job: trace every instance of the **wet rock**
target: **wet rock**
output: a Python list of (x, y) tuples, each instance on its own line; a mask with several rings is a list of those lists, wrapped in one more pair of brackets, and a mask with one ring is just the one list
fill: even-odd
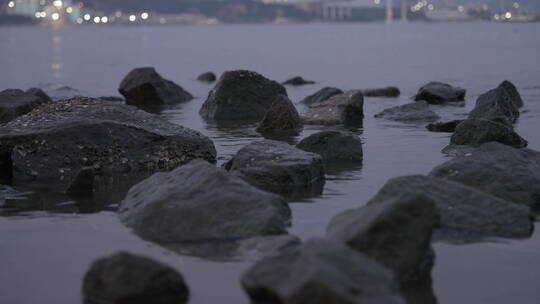
[(29, 112), (36, 107), (46, 102), (41, 97), (16, 89), (8, 89), (0, 92), (0, 124), (8, 122), (16, 118)]
[(310, 84), (315, 84), (315, 82), (314, 81), (306, 80), (299, 76), (298, 76), (291, 78), (282, 83), (285, 85), (289, 85), (298, 86)]
[(119, 88), (119, 93), (123, 95), (126, 99), (126, 104), (141, 105), (158, 105), (169, 104), (188, 101), (194, 97), (180, 86), (169, 80), (165, 79), (152, 67), (135, 68), (127, 74), (121, 82)]
[(82, 290), (83, 304), (118, 304), (122, 303), (141, 304), (153, 303), (158, 304), (178, 304), (187, 303), (189, 298), (189, 290), (182, 275), (172, 268), (149, 258), (138, 256), (125, 252), (119, 252), (108, 257), (99, 259), (95, 261), (85, 275)]
[(516, 108), (522, 108), (524, 104), (520, 94), (517, 89), (513, 83), (507, 80), (505, 80), (498, 86), (504, 88), (510, 97), (513, 103)]
[(102, 96), (97, 99), (99, 99), (107, 101), (122, 102), (126, 101), (121, 97), (115, 96)]
[(525, 238), (531, 235), (533, 226), (532, 215), (530, 208), (512, 203), (489, 194), (453, 181), (419, 175), (407, 176), (390, 179), (368, 203), (368, 205), (380, 203), (391, 199), (395, 199), (405, 196), (422, 194), (435, 203), (440, 214), (441, 226), (436, 235), (436, 239), (454, 241), (467, 242), (489, 237)]
[(242, 276), (241, 281), (243, 287), (254, 304), (270, 303), (293, 304), (307, 303), (314, 304), (342, 303), (389, 304), (406, 303), (399, 292), (399, 287), (392, 273), (373, 260), (339, 243), (326, 240), (310, 240), (303, 245), (275, 257), (268, 258), (256, 263)]
[(211, 72), (207, 72), (200, 74), (197, 78), (198, 81), (205, 82), (212, 82), (216, 81), (217, 78), (215, 73)]
[(364, 115), (363, 110), (364, 99), (362, 93), (359, 91), (348, 91), (342, 94), (335, 95), (323, 102), (312, 104), (302, 118), (305, 124), (326, 125), (336, 125), (340, 124), (349, 125), (362, 125)]
[(47, 102), (51, 102), (52, 100), (42, 89), (38, 88), (31, 88), (26, 91), (26, 93), (39, 97), (40, 98), (41, 98), (44, 103)]
[(307, 105), (320, 103), (327, 100), (332, 97), (336, 95), (343, 94), (343, 91), (337, 88), (331, 87), (324, 87), (318, 91), (313, 94), (308, 96), (301, 101), (301, 103), (307, 104), (309, 104)]
[(491, 194), (505, 200), (524, 205), (540, 210), (540, 152), (528, 149), (515, 149), (496, 142), (484, 144), (465, 156), (455, 158), (433, 169), (429, 175), (435, 177), (455, 181)]
[(484, 119), (496, 121), (507, 120), (511, 123), (514, 123), (518, 118), (520, 114), (518, 109), (515, 105), (512, 98), (505, 88), (501, 87), (498, 87), (487, 92), (479, 96), (474, 109), (470, 112), (469, 117), (471, 119)]
[(466, 90), (459, 87), (455, 87), (445, 83), (437, 82), (429, 82), (429, 83), (421, 87), (415, 97), (415, 101), (423, 100), (430, 104), (442, 104), (452, 102), (452, 103), (464, 101)]
[(283, 142), (271, 140), (263, 140), (249, 144), (241, 149), (231, 160), (224, 164), (224, 168), (246, 180), (247, 182), (264, 190), (280, 194), (289, 197), (298, 197), (316, 195), (320, 194), (325, 180), (322, 159), (320, 155), (303, 151)]
[(197, 132), (169, 122), (159, 117), (120, 103), (80, 97), (68, 100), (44, 104), (25, 115), (6, 124), (0, 131), (0, 166), (12, 166), (11, 172), (2, 172), (2, 178), (7, 174), (13, 174), (14, 183), (46, 184), (49, 189), (64, 193), (83, 167), (92, 166), (96, 175), (111, 176), (170, 170), (197, 158), (205, 159), (210, 162), (215, 162), (216, 153), (214, 145), (208, 138)]
[(202, 160), (195, 160), (168, 173), (157, 173), (131, 188), (119, 209), (119, 216), (123, 223), (144, 239), (165, 243), (178, 242), (204, 242), (218, 240), (232, 240), (266, 235), (285, 234), (291, 218), (291, 212), (286, 202), (279, 196), (262, 191), (248, 184), (237, 177)]
[(427, 129), (432, 132), (440, 132), (453, 133), (458, 125), (465, 120), (453, 120), (451, 121), (441, 122), (431, 123), (426, 126)]
[(89, 197), (93, 195), (94, 189), (94, 181), (95, 175), (93, 167), (83, 167), (79, 172), (67, 190), (66, 194), (71, 197)]
[(426, 102), (420, 101), (421, 102), (416, 102), (398, 106), (386, 109), (379, 113), (375, 115), (376, 118), (380, 118), (402, 122), (410, 123), (421, 122), (431, 122), (439, 120), (441, 117), (431, 110)]
[(332, 161), (362, 161), (363, 157), (362, 143), (359, 137), (350, 133), (335, 131), (323, 131), (311, 135), (305, 138), (298, 143), (297, 148), (306, 151), (316, 153), (322, 156), (323, 160), (327, 162)]
[(471, 145), (476, 146), (485, 143), (494, 141), (495, 142), (499, 142), (511, 146), (519, 148), (527, 146), (527, 141), (519, 136), (513, 129), (511, 125), (509, 125), (485, 119), (467, 119), (457, 126), (454, 133), (451, 138), (450, 142), (454, 145)]
[(363, 95), (366, 97), (397, 97), (401, 94), (399, 88), (395, 87), (385, 87), (387, 88), (372, 89), (368, 89), (362, 90)]
[(279, 95), (287, 95), (286, 89), (280, 84), (274, 81), (270, 80), (255, 72), (243, 70), (238, 70), (234, 71), (228, 71), (222, 74), (217, 84), (210, 92), (199, 113), (205, 118), (217, 120), (258, 120), (262, 119), (272, 104)]
[(302, 129), (303, 125), (299, 115), (295, 107), (286, 95), (278, 95), (276, 98), (262, 120), (257, 129), (257, 132), (264, 134), (285, 135), (298, 135)]

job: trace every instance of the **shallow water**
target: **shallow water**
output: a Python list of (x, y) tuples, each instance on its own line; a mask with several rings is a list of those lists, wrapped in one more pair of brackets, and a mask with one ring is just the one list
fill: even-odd
[[(207, 123), (198, 116), (198, 110), (212, 86), (195, 81), (197, 75), (208, 70), (220, 73), (226, 70), (243, 68), (257, 71), (270, 78), (281, 81), (296, 75), (317, 81), (316, 85), (286, 88), (294, 103), (324, 86), (334, 86), (344, 89), (357, 89), (395, 85), (401, 89), (403, 95), (396, 99), (366, 98), (364, 127), (354, 131), (362, 137), (364, 152), (363, 166), (329, 174), (322, 196), (292, 204), (293, 222), (290, 232), (304, 239), (322, 236), (331, 217), (343, 210), (363, 205), (389, 178), (409, 174), (425, 174), (446, 159), (440, 151), (449, 141), (449, 134), (427, 132), (423, 124), (410, 125), (375, 119), (373, 115), (385, 108), (409, 102), (410, 98), (421, 85), (433, 80), (449, 82), (468, 89), (466, 108), (433, 107), (445, 119), (460, 118), (473, 107), (477, 96), (506, 79), (513, 80), (526, 103), (517, 126), (518, 133), (528, 140), (531, 148), (540, 150), (540, 138), (537, 132), (540, 122), (540, 24), (457, 24), (408, 24), (286, 25), (280, 26), (250, 25), (163, 27), (85, 27), (55, 29), (35, 28), (0, 28), (0, 89), (40, 86), (50, 91), (61, 86), (76, 88), (75, 92), (66, 88), (52, 92), (58, 97), (76, 93), (95, 96), (118, 95), (116, 89), (123, 76), (134, 67), (152, 65), (165, 77), (178, 83), (197, 97), (194, 101), (166, 109), (160, 115), (171, 121), (200, 131), (214, 140), (218, 153), (218, 162), (222, 163), (245, 144), (260, 137), (251, 126), (229, 128)], [(192, 291), (192, 303), (249, 303), (237, 281), (249, 262), (217, 262), (179, 255), (141, 240), (120, 224), (112, 211), (82, 214), (68, 202), (49, 211), (8, 212), (10, 216), (0, 216), (0, 303), (80, 303), (80, 286), (84, 272), (95, 258), (120, 250), (148, 255), (174, 266), (184, 274)], [(540, 237), (537, 233), (527, 240), (513, 240), (465, 245), (435, 244), (436, 264), (433, 273), (434, 289), (440, 303), (505, 303), (536, 304), (540, 295)], [(308, 125), (295, 141), (324, 128)]]

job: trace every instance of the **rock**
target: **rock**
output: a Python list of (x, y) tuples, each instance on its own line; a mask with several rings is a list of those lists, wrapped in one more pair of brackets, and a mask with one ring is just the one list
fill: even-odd
[(138, 256), (125, 252), (119, 252), (108, 257), (99, 259), (94, 262), (84, 277), (82, 292), (84, 304), (118, 304), (122, 303), (139, 304), (153, 303), (158, 304), (180, 304), (187, 303), (189, 298), (189, 290), (182, 275), (172, 268), (149, 258)]
[(339, 95), (335, 95), (322, 102), (310, 105), (307, 111), (302, 118), (305, 124), (330, 125), (336, 125), (340, 124), (349, 125), (362, 125), (364, 115), (363, 110), (364, 99), (362, 93), (359, 91), (348, 91)]
[(223, 120), (258, 120), (262, 119), (272, 104), (279, 95), (287, 95), (286, 89), (280, 84), (274, 81), (270, 80), (255, 72), (243, 70), (229, 71), (222, 74), (217, 84), (209, 93), (208, 97), (200, 110), (200, 114), (206, 119)]
[(239, 150), (238, 152), (231, 160), (224, 164), (225, 169), (239, 176), (251, 184), (264, 190), (276, 193), (290, 197), (296, 197), (316, 195), (320, 194), (325, 180), (322, 158), (316, 154), (303, 151), (283, 142), (271, 140), (264, 140), (251, 143)]
[(128, 73), (121, 82), (119, 88), (119, 93), (125, 97), (127, 104), (140, 105), (158, 105), (169, 104), (188, 101), (194, 97), (180, 86), (169, 80), (165, 79), (152, 67), (145, 67), (141, 68), (137, 68)]
[(318, 91), (313, 94), (308, 96), (301, 101), (301, 103), (307, 104), (309, 104), (307, 105), (320, 103), (327, 100), (332, 97), (336, 95), (343, 94), (343, 91), (337, 88), (329, 87), (324, 87)]
[(456, 145), (472, 145), (474, 146), (493, 141), (502, 143), (511, 146), (519, 148), (527, 146), (527, 141), (519, 136), (510, 125), (505, 124), (485, 119), (467, 119), (457, 126), (454, 133), (451, 138), (450, 143)]
[(522, 108), (524, 104), (520, 94), (519, 93), (517, 89), (513, 83), (507, 80), (505, 80), (498, 86), (504, 88), (510, 97), (513, 103), (516, 108)]
[(252, 304), (274, 303), (287, 304), (299, 304), (303, 303), (318, 304), (338, 303), (365, 304), (396, 304), (405, 302), (399, 293), (399, 289), (392, 273), (373, 260), (339, 243), (326, 240), (311, 240), (300, 246), (286, 252), (278, 256), (265, 259), (256, 263), (244, 273), (241, 279), (242, 286), (249, 296)]
[(439, 240), (461, 241), (465, 242), (491, 237), (525, 238), (531, 235), (533, 226), (532, 215), (530, 208), (512, 203), (498, 198), (489, 194), (453, 181), (419, 175), (391, 178), (368, 203), (368, 205), (381, 203), (388, 200), (410, 195), (422, 194), (435, 203), (439, 211), (441, 220), (441, 226), (436, 236)]
[(300, 117), (295, 107), (286, 95), (278, 95), (265, 115), (258, 127), (256, 131), (263, 134), (286, 135), (298, 135), (303, 127)]
[(13, 168), (8, 172), (1, 172), (1, 177), (12, 174), (15, 183), (45, 184), (50, 189), (64, 193), (83, 167), (92, 166), (96, 175), (105, 176), (123, 175), (122, 179), (126, 179), (125, 174), (133, 175), (145, 172), (153, 172), (161, 170), (170, 170), (197, 158), (204, 159), (210, 162), (215, 162), (216, 150), (211, 140), (197, 132), (169, 122), (157, 116), (117, 102), (109, 102), (97, 99), (80, 97), (73, 99), (44, 104), (25, 115), (6, 124), (0, 131), (0, 167)]
[(298, 86), (310, 84), (315, 84), (315, 82), (314, 81), (306, 80), (299, 76), (298, 76), (291, 78), (282, 83), (285, 85), (289, 85)]
[(31, 88), (26, 91), (26, 93), (39, 97), (40, 98), (41, 98), (44, 103), (49, 102), (53, 101), (52, 100), (42, 89), (38, 88)]
[(316, 153), (322, 156), (324, 161), (362, 161), (363, 157), (362, 143), (359, 137), (350, 133), (335, 131), (323, 131), (311, 135), (305, 138), (298, 143), (297, 148), (306, 151)]
[(26, 93), (21, 90), (15, 89), (8, 89), (0, 92), (0, 124), (6, 123), (16, 118), (29, 112), (36, 107), (46, 102), (40, 97), (32, 94)]
[(466, 90), (459, 87), (455, 87), (445, 83), (437, 82), (429, 82), (429, 83), (421, 87), (415, 97), (415, 101), (423, 100), (430, 104), (442, 104), (450, 102), (459, 102), (464, 101)]
[(114, 96), (102, 96), (97, 99), (99, 99), (107, 101), (123, 102), (125, 101), (122, 97)]
[(89, 197), (93, 195), (94, 189), (94, 181), (95, 175), (93, 167), (83, 167), (79, 172), (67, 190), (66, 194), (71, 197)]
[(520, 114), (518, 109), (514, 104), (511, 97), (504, 87), (498, 87), (487, 92), (479, 96), (474, 109), (470, 112), (469, 117), (471, 119), (484, 119), (496, 121), (505, 120), (507, 119), (510, 123), (514, 123), (518, 118)]
[(502, 199), (531, 207), (536, 210), (540, 210), (540, 152), (528, 149), (515, 149), (499, 143), (494, 142), (482, 145), (468, 155), (455, 158), (433, 169), (429, 175), (454, 181), (489, 193)]
[(439, 120), (441, 117), (431, 110), (426, 102), (421, 101), (419, 102), (410, 103), (386, 109), (379, 113), (375, 115), (376, 118), (380, 118), (402, 122), (410, 123), (421, 122), (431, 122)]
[(363, 95), (366, 97), (398, 97), (400, 94), (400, 90), (396, 87), (385, 87), (387, 88), (372, 89), (368, 89), (362, 90)]
[(432, 132), (440, 132), (453, 133), (458, 125), (465, 120), (453, 120), (451, 121), (441, 122), (431, 123), (426, 126), (427, 129)]
[(119, 217), (124, 224), (134, 230), (136, 234), (145, 239), (163, 243), (192, 242), (205, 242), (219, 240), (232, 240), (267, 235), (285, 234), (291, 218), (291, 212), (286, 202), (279, 196), (262, 191), (248, 184), (237, 177), (202, 160), (195, 160), (168, 173), (157, 173), (131, 188), (119, 209)]
[(215, 73), (211, 72), (207, 72), (203, 73), (197, 77), (197, 80), (203, 82), (212, 82), (216, 81), (217, 78)]

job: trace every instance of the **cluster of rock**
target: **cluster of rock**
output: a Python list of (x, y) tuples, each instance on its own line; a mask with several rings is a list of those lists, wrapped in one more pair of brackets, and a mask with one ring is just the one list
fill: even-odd
[(6, 123), (18, 117), (31, 111), (41, 104), (50, 102), (51, 100), (41, 89), (30, 89), (26, 92), (16, 89), (8, 89), (0, 92), (0, 124)]

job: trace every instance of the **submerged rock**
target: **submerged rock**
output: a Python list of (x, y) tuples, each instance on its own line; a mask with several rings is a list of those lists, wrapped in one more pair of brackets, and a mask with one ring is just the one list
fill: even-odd
[(210, 91), (208, 97), (200, 109), (200, 113), (204, 118), (218, 120), (258, 120), (262, 119), (276, 98), (280, 95), (287, 95), (286, 89), (280, 84), (274, 81), (270, 80), (255, 72), (242, 70), (224, 72), (215, 87)]
[(44, 103), (47, 102), (51, 102), (52, 100), (42, 89), (38, 88), (31, 88), (26, 91), (26, 93), (39, 97), (40, 98), (41, 98)]
[(421, 87), (415, 97), (415, 101), (423, 100), (430, 104), (442, 104), (452, 102), (460, 102), (464, 101), (466, 90), (459, 87), (455, 87), (445, 83), (437, 82), (429, 82), (429, 83)]
[(343, 94), (343, 91), (337, 88), (331, 87), (324, 87), (318, 91), (313, 94), (306, 97), (300, 102), (308, 105), (320, 103), (327, 100), (332, 97), (336, 95)]
[(207, 72), (203, 73), (197, 77), (197, 80), (203, 82), (212, 82), (216, 81), (217, 78), (215, 73), (211, 72)]
[(95, 261), (85, 275), (82, 290), (83, 304), (118, 304), (122, 303), (139, 304), (153, 303), (158, 304), (180, 304), (187, 303), (189, 298), (189, 290), (182, 275), (172, 268), (149, 258), (139, 256), (124, 252), (120, 252)]
[(295, 107), (286, 95), (278, 95), (276, 98), (262, 120), (257, 129), (257, 132), (264, 134), (283, 135), (298, 135), (302, 129), (303, 125), (299, 115)]
[(128, 73), (121, 82), (119, 88), (119, 93), (123, 95), (126, 99), (126, 104), (141, 105), (159, 105), (183, 102), (193, 99), (192, 95), (180, 86), (169, 80), (165, 79), (152, 67), (145, 67), (141, 68), (137, 68)]
[(420, 101), (421, 102), (416, 102), (398, 106), (386, 109), (379, 113), (375, 115), (376, 118), (380, 118), (402, 122), (412, 123), (419, 122), (430, 122), (439, 120), (441, 117), (431, 110), (426, 102)]
[(42, 97), (16, 89), (8, 89), (0, 92), (0, 124), (8, 122), (18, 117), (31, 111), (38, 106), (42, 104), (48, 102), (42, 98)]
[(284, 85), (289, 85), (298, 86), (310, 84), (315, 84), (315, 82), (314, 81), (306, 80), (299, 76), (296, 76), (283, 82)]
[(0, 167), (12, 167), (9, 172), (2, 172), (2, 177), (12, 173), (15, 183), (30, 182), (36, 184), (45, 184), (48, 188), (64, 192), (77, 176), (82, 167), (93, 166), (96, 175), (135, 174), (139, 172), (152, 172), (160, 170), (170, 170), (197, 158), (205, 159), (210, 162), (215, 162), (216, 150), (211, 140), (197, 132), (169, 122), (159, 117), (120, 103), (80, 97), (68, 100), (44, 104), (25, 115), (5, 125), (0, 131)]
[(303, 303), (318, 304), (338, 303), (371, 304), (392, 304), (405, 303), (399, 292), (399, 288), (392, 273), (376, 262), (365, 256), (339, 243), (326, 240), (311, 240), (300, 246), (285, 252), (278, 256), (265, 259), (256, 263), (242, 276), (241, 281), (243, 287), (249, 296), (253, 304), (277, 303), (284, 304), (299, 304)]
[(426, 126), (427, 129), (432, 132), (440, 132), (453, 133), (458, 125), (465, 120), (453, 120), (451, 121), (441, 122), (431, 123)]
[(467, 119), (457, 126), (454, 133), (451, 138), (450, 142), (454, 145), (471, 145), (475, 146), (489, 142), (499, 142), (511, 146), (519, 148), (527, 146), (527, 141), (519, 136), (513, 129), (511, 125), (509, 125), (485, 119)]
[(474, 109), (470, 112), (469, 117), (471, 119), (484, 119), (496, 121), (507, 120), (513, 124), (518, 118), (520, 114), (510, 95), (504, 87), (498, 87), (487, 92), (479, 96)]
[(366, 97), (398, 97), (400, 94), (400, 90), (396, 87), (385, 87), (387, 88), (372, 89), (368, 89), (362, 90), (363, 95)]
[(291, 218), (291, 212), (286, 202), (279, 196), (262, 191), (248, 184), (239, 178), (202, 160), (195, 160), (168, 173), (158, 173), (132, 187), (119, 207), (119, 217), (125, 225), (131, 228), (142, 238), (162, 243), (183, 242), (204, 242), (220, 240), (233, 240), (266, 235), (285, 234)]
[(363, 157), (362, 143), (359, 137), (354, 134), (336, 131), (323, 131), (311, 135), (305, 138), (298, 143), (297, 148), (306, 151), (316, 153), (322, 156), (324, 161), (362, 161)]
[(302, 118), (305, 124), (334, 125), (342, 124), (347, 125), (362, 125), (364, 116), (363, 109), (364, 99), (362, 93), (359, 91), (348, 91), (342, 94), (335, 95), (323, 102), (312, 104)]
[(231, 160), (224, 164), (224, 168), (246, 180), (247, 182), (264, 190), (276, 193), (290, 197), (298, 197), (316, 195), (320, 194), (325, 180), (322, 158), (318, 154), (306, 152), (288, 144), (283, 142), (271, 140), (263, 140), (249, 144), (238, 151), (238, 152)]
[(517, 89), (513, 83), (507, 80), (505, 80), (498, 86), (504, 88), (510, 97), (512, 101), (512, 102), (516, 108), (522, 108), (524, 104), (520, 94), (519, 93)]

